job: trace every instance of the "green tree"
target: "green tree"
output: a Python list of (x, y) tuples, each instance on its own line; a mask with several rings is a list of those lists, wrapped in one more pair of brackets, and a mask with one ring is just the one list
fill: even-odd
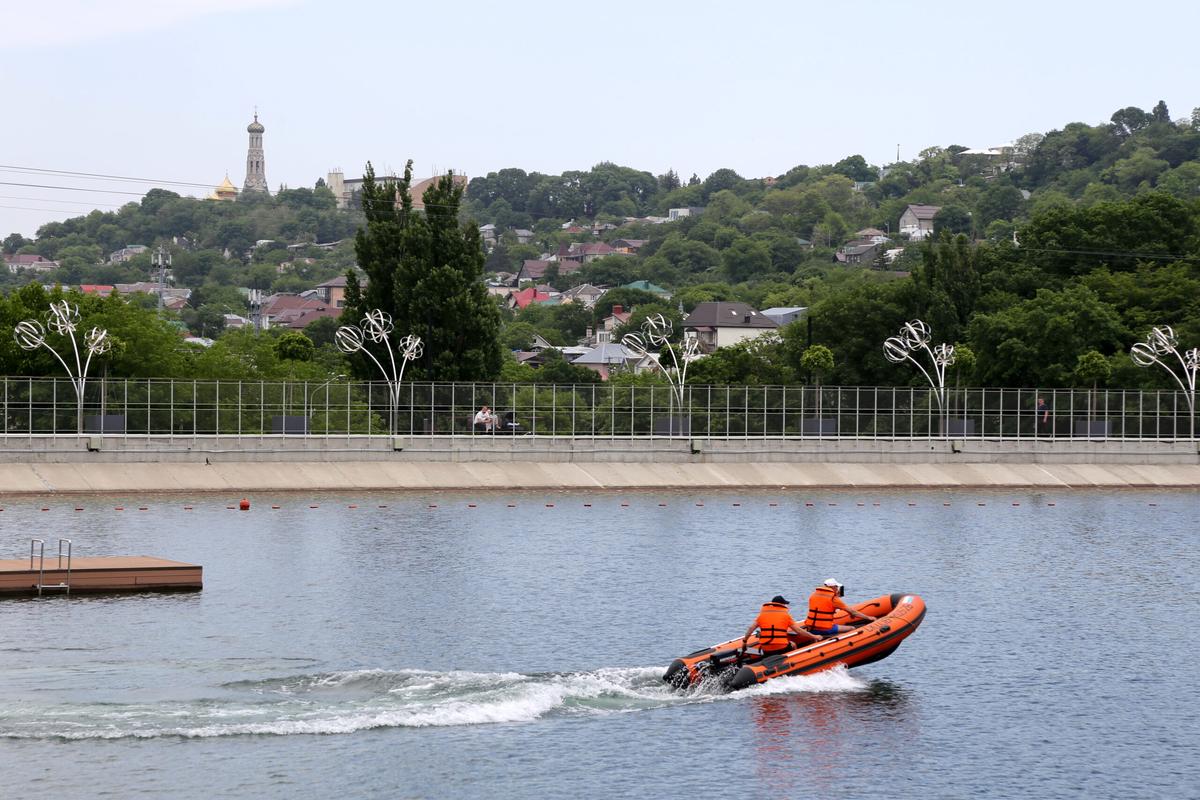
[(961, 205), (949, 204), (941, 208), (933, 218), (934, 236), (940, 235), (943, 231), (950, 234), (970, 234), (972, 230), (972, 220), (970, 212)]
[(1094, 397), (1099, 384), (1107, 382), (1111, 375), (1111, 365), (1104, 355), (1095, 350), (1090, 350), (1078, 356), (1072, 375), (1078, 385), (1089, 386), (1088, 401), (1088, 409), (1089, 419), (1094, 417)]
[(282, 334), (274, 343), (274, 351), (277, 358), (282, 361), (311, 361), (315, 348), (313, 341), (302, 333), (295, 331), (290, 331)]
[(1002, 386), (1064, 386), (1071, 379), (1079, 354), (1091, 349), (1115, 351), (1127, 337), (1114, 307), (1105, 303), (1090, 289), (1076, 285), (1060, 291), (1041, 288), (1033, 299), (1021, 301), (996, 312), (976, 315), (970, 322), (968, 340), (977, 356), (977, 376), (983, 385)]
[(537, 330), (531, 323), (518, 321), (505, 325), (501, 338), (504, 348), (511, 351), (528, 351), (533, 347), (535, 334), (537, 336)]
[[(356, 235), (356, 255), (369, 280), (351, 310), (349, 290), (346, 305), (352, 319), (374, 308), (391, 314), (395, 326), (393, 338), (416, 333), (424, 341), (424, 359), (414, 366), (424, 378), (436, 381), (493, 379), (501, 371), (500, 312), (482, 282), (484, 256), (476, 224), (472, 221), (459, 225), (458, 217), (463, 189), (447, 174), (424, 193), (425, 213), (414, 212), (410, 192), (411, 162), (407, 163), (401, 184), (376, 184), (373, 170), (368, 163), (361, 200), (367, 223)], [(361, 363), (355, 366), (362, 372), (368, 372)]]
[(731, 246), (722, 253), (722, 259), (725, 271), (731, 281), (740, 282), (755, 278), (770, 272), (772, 263), (770, 250), (764, 243), (745, 237), (738, 237)]
[(800, 359), (800, 367), (813, 381), (819, 388), (822, 377), (832, 372), (835, 365), (833, 353), (827, 346), (816, 344), (806, 349)]

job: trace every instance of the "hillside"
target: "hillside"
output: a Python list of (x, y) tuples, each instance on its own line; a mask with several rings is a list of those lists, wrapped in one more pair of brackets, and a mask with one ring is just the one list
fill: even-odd
[[(837, 363), (827, 382), (890, 384), (912, 377), (883, 360), (878, 344), (905, 319), (921, 316), (933, 326), (935, 339), (967, 344), (977, 357), (963, 381), (997, 385), (1070, 384), (1078, 355), (1095, 349), (1109, 360), (1119, 385), (1161, 385), (1162, 377), (1130, 368), (1127, 349), (1154, 324), (1173, 324), (1186, 346), (1200, 345), (1200, 114), (1175, 122), (1162, 102), (1149, 112), (1128, 106), (1102, 124), (1074, 123), (997, 148), (930, 147), (912, 161), (876, 166), (853, 154), (832, 165), (796, 166), (774, 177), (745, 178), (728, 169), (685, 180), (604, 162), (588, 170), (548, 176), (511, 167), (470, 180), (462, 215), (464, 224), (489, 226), (487, 271), (515, 277), (523, 265), (585, 244), (637, 244), (593, 259), (569, 275), (552, 268), (539, 279), (560, 289), (586, 282), (611, 287), (646, 279), (674, 293), (662, 310), (690, 309), (704, 300), (741, 300), (756, 307), (803, 306), (810, 310), (803, 332), (788, 331), (778, 348), (738, 354), (737, 368), (711, 361), (709, 377), (745, 383), (799, 380), (799, 354), (811, 343), (827, 344)], [(153, 278), (148, 250), (114, 264), (109, 256), (128, 245), (165, 246), (172, 255), (173, 283), (193, 290), (181, 318), (197, 332), (222, 313), (245, 311), (244, 288), (298, 293), (354, 265), (353, 234), (363, 219), (357, 209), (338, 210), (332, 194), (319, 185), (226, 203), (188, 198), (157, 189), (121, 209), (44, 225), (32, 242), (12, 234), (3, 243), (4, 254), (38, 255), (58, 265), (45, 273), (4, 273), (0, 280), (9, 287), (37, 282), (112, 284)], [(537, 331), (555, 344), (571, 344), (602, 311), (580, 316), (578, 309), (531, 306), (509, 317), (508, 330)], [(928, 207), (930, 231), (902, 228), (902, 215), (911, 206)], [(637, 305), (654, 298), (622, 292)]]

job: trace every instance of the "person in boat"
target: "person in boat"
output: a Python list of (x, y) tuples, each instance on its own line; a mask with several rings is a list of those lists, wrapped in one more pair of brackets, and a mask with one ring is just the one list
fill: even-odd
[(847, 606), (841, 598), (844, 597), (844, 585), (831, 577), (815, 590), (809, 599), (809, 610), (803, 627), (819, 638), (853, 630), (854, 626), (833, 624), (833, 619), (838, 609), (848, 613), (851, 617), (868, 622), (874, 621), (875, 617), (861, 613)]
[(763, 658), (785, 652), (803, 644), (819, 641), (819, 637), (807, 632), (793, 620), (788, 609), (789, 601), (777, 594), (771, 601), (764, 603), (757, 617), (747, 630), (739, 654), (739, 659), (745, 656), (749, 637), (757, 630), (759, 634), (758, 646)]

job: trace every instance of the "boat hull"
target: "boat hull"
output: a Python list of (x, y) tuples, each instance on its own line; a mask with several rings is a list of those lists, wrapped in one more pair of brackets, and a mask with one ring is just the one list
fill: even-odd
[[(926, 611), (924, 601), (915, 594), (896, 593), (872, 599), (852, 606), (856, 611), (875, 617), (875, 621), (765, 659), (740, 661), (739, 652), (744, 644), (751, 652), (757, 645), (757, 636), (735, 639), (697, 651), (674, 661), (663, 676), (664, 680), (680, 689), (714, 681), (722, 689), (731, 691), (759, 684), (779, 676), (810, 674), (840, 665), (855, 667), (881, 660), (895, 651), (903, 640), (913, 633), (923, 620)], [(852, 618), (840, 610), (833, 622), (845, 626)]]

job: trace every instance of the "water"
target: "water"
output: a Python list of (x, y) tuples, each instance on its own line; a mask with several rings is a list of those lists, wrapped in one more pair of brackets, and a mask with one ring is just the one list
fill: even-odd
[[(163, 497), (6, 500), (0, 513), (0, 557), (21, 557), (29, 536), (74, 538), (77, 555), (147, 554), (204, 564), (206, 589), (199, 593), (0, 601), (0, 776), (14, 798), (151, 797), (356, 798), (807, 796), (1116, 798), (1198, 796), (1196, 668), (1196, 531), (1200, 502), (1194, 493), (870, 493), (847, 492), (258, 496), (250, 513), (229, 510), (225, 499)], [(816, 583), (833, 575), (846, 583), (849, 600), (902, 590), (921, 594), (930, 608), (922, 627), (888, 659), (865, 667), (780, 680), (733, 695), (671, 693), (657, 679), (672, 657), (741, 633), (763, 600), (779, 592), (801, 602)]]

